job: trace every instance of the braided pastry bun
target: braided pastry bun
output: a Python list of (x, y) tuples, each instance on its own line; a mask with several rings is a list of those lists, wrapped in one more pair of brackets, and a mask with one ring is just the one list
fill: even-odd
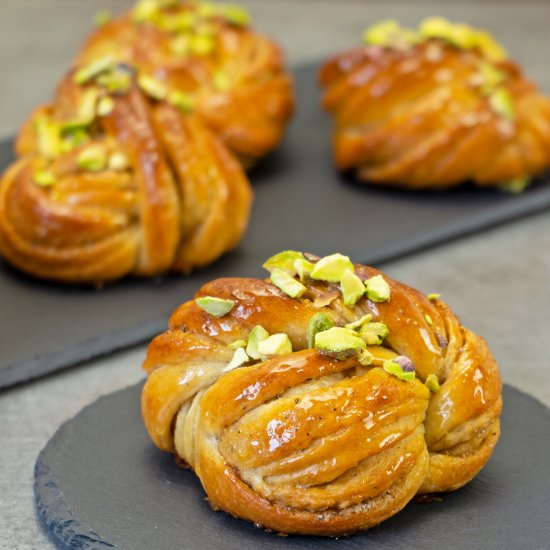
[(142, 79), (159, 93), (184, 95), (188, 105), (202, 120), (240, 159), (247, 168), (276, 147), (281, 141), (286, 124), (292, 115), (294, 103), (291, 78), (285, 69), (282, 52), (275, 42), (252, 31), (249, 26), (250, 17), (247, 12), (238, 7), (212, 3), (175, 0), (140, 0), (132, 10), (100, 27), (87, 41), (77, 58), (77, 65), (89, 64), (106, 57), (138, 67)]
[(523, 190), (534, 176), (550, 166), (550, 99), (538, 92), (534, 84), (525, 78), (517, 65), (506, 58), (506, 53), (487, 32), (448, 22), (441, 18), (430, 18), (422, 23), (418, 31), (400, 28), (394, 21), (385, 21), (367, 30), (364, 35), (365, 44), (340, 54), (326, 62), (320, 72), (320, 81), (324, 89), (323, 107), (334, 116), (333, 148), (336, 165), (341, 170), (353, 172), (359, 180), (375, 184), (419, 188), (446, 188), (469, 180), (480, 186), (503, 186), (514, 193)]
[(157, 275), (169, 270), (183, 272), (208, 264), (237, 244), (246, 228), (252, 196), (248, 181), (239, 162), (197, 115), (185, 114), (170, 101), (152, 99), (137, 85), (135, 72), (126, 66), (103, 62), (69, 73), (59, 86), (54, 102), (35, 111), (18, 136), (16, 151), (20, 158), (5, 173), (0, 184), (0, 253), (15, 266), (34, 276), (70, 283), (100, 283), (128, 275)]
[(181, 305), (171, 317), (168, 331), (152, 340), (144, 365), (148, 377), (142, 393), (142, 410), (146, 428), (158, 448), (173, 453), (198, 474), (212, 507), (279, 532), (336, 536), (370, 528), (398, 512), (418, 493), (449, 491), (459, 488), (473, 478), (487, 462), (498, 439), (501, 407), (501, 382), (497, 365), (484, 340), (462, 326), (446, 304), (434, 295), (429, 298), (370, 267), (352, 264), (347, 257), (337, 254), (320, 259), (287, 250), (264, 264), (271, 272), (271, 279), (218, 279), (201, 287), (194, 300)]

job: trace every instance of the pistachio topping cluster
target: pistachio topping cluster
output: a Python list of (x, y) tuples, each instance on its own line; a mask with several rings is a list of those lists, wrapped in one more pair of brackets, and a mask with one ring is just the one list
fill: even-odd
[[(289, 250), (273, 255), (262, 266), (271, 273), (270, 279), (273, 284), (292, 298), (300, 298), (308, 288), (302, 283), (308, 279), (323, 281), (328, 283), (339, 284), (345, 306), (354, 306), (360, 298), (366, 295), (368, 299), (374, 302), (384, 302), (390, 299), (391, 289), (386, 280), (379, 274), (364, 281), (355, 273), (355, 269), (349, 257), (337, 253), (321, 258), (315, 263), (310, 261), (300, 252)], [(297, 275), (300, 280), (295, 279)]]
[(224, 373), (244, 365), (254, 360), (258, 360), (265, 361), (272, 358), (291, 354), (293, 350), (291, 341), (287, 334), (283, 333), (278, 333), (271, 335), (262, 325), (257, 325), (250, 333), (247, 341), (241, 339), (231, 343), (227, 346), (231, 349), (235, 349), (235, 352), (231, 360), (223, 370)]
[(248, 12), (239, 6), (226, 4), (217, 4), (206, 2), (182, 2), (178, 0), (140, 0), (133, 9), (132, 14), (133, 21), (139, 24), (151, 24), (172, 35), (170, 46), (173, 54), (184, 57), (189, 55), (208, 56), (215, 50), (216, 27), (212, 24), (218, 20), (237, 27), (248, 26), (251, 18)]
[[(303, 253), (291, 250), (287, 250), (272, 256), (262, 266), (270, 272), (270, 281), (291, 298), (299, 299), (307, 292), (306, 280), (321, 281), (334, 285), (338, 285), (345, 306), (353, 307), (361, 297), (366, 296), (371, 302), (384, 302), (390, 299), (391, 287), (382, 275), (376, 275), (364, 281), (355, 273), (355, 268), (349, 257), (338, 253), (310, 261)], [(317, 349), (319, 353), (340, 360), (357, 357), (359, 363), (366, 366), (373, 363), (374, 355), (367, 347), (371, 346), (380, 346), (389, 333), (386, 323), (373, 321), (373, 316), (369, 313), (343, 327), (336, 326), (332, 317), (327, 312), (318, 312), (309, 319), (307, 329), (307, 347)], [(410, 359), (400, 356), (392, 361), (397, 361), (396, 365), (388, 363), (386, 371), (404, 380), (414, 379), (414, 368)]]
[(495, 65), (507, 58), (507, 54), (503, 47), (496, 41), (488, 31), (472, 27), (462, 23), (452, 23), (441, 17), (431, 17), (422, 21), (417, 29), (402, 28), (395, 20), (385, 20), (370, 27), (363, 33), (363, 41), (367, 44), (396, 49), (407, 49), (413, 46), (432, 40), (439, 40), (453, 47), (464, 50), (477, 50), (482, 56), (477, 65), (477, 69), (471, 80), (470, 84), (479, 91), (482, 96), (486, 98), (492, 111), (505, 120), (512, 122), (515, 118), (515, 109), (513, 97), (510, 92), (505, 86), (509, 77), (505, 71), (501, 70)]

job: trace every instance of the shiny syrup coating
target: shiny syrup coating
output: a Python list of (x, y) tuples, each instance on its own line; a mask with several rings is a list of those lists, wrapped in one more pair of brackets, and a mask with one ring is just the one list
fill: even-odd
[[(377, 303), (361, 298), (353, 308), (344, 305), (338, 285), (306, 279), (307, 292), (299, 299), (290, 298), (269, 282), (256, 279), (219, 279), (206, 284), (196, 295), (231, 299), (236, 305), (222, 319), (211, 316), (192, 301), (177, 308), (170, 321), (169, 330), (152, 341), (144, 367), (149, 377), (143, 392), (142, 408), (146, 426), (154, 442), (163, 450), (174, 452), (196, 470), (212, 506), (279, 532), (333, 535), (352, 533), (377, 524), (399, 511), (416, 493), (453, 490), (471, 479), (486, 463), (498, 438), (501, 403), (501, 382), (496, 363), (482, 339), (465, 329), (442, 300), (430, 301), (420, 293), (382, 274), (391, 287), (390, 301)], [(381, 346), (367, 346), (373, 357), (372, 365), (362, 366), (355, 357), (341, 361), (307, 348), (307, 323), (319, 311), (331, 317), (339, 327), (372, 313), (373, 321), (385, 322), (391, 332)], [(293, 344), (293, 353), (222, 372), (234, 353), (226, 344), (248, 337), (255, 325), (262, 325), (271, 334), (285, 332)], [(416, 368), (416, 380), (404, 382), (382, 370), (383, 361), (399, 355), (409, 356)], [(442, 389), (432, 394), (422, 383), (429, 374), (436, 374)], [(382, 272), (356, 264), (355, 272), (363, 281)]]

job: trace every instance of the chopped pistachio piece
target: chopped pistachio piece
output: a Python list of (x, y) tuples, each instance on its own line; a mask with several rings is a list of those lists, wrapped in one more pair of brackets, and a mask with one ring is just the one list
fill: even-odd
[(213, 52), (215, 45), (215, 41), (213, 37), (205, 35), (193, 35), (190, 40), (190, 52), (196, 55), (203, 56), (208, 55)]
[(433, 321), (430, 315), (426, 314), (425, 313), (424, 318), (428, 325), (432, 326), (433, 325)]
[(366, 349), (362, 351), (361, 351), (358, 357), (358, 360), (361, 365), (366, 366), (372, 364), (374, 357), (372, 353)]
[(497, 62), (504, 60), (509, 56), (500, 43), (496, 41), (492, 35), (487, 31), (476, 29), (475, 41), (475, 45), (489, 60)]
[(191, 12), (182, 12), (184, 13), (171, 14), (162, 18), (160, 25), (164, 31), (176, 33), (190, 31), (194, 28), (197, 22), (197, 18), (195, 14)]
[(360, 330), (362, 326), (371, 322), (372, 320), (372, 313), (371, 315), (370, 313), (365, 315), (359, 319), (351, 323), (346, 324), (345, 327), (346, 329), (355, 330)]
[(425, 38), (435, 38), (444, 40), (457, 47), (466, 49), (471, 48), (475, 45), (474, 40), (474, 30), (469, 26), (462, 24), (455, 24), (442, 17), (429, 17), (421, 22), (419, 29), (420, 34)]
[(343, 295), (344, 304), (347, 306), (352, 306), (362, 297), (365, 292), (365, 286), (361, 279), (350, 270), (348, 270), (343, 275), (340, 282)]
[(228, 372), (237, 368), (250, 361), (250, 359), (246, 353), (243, 347), (238, 347), (235, 351), (231, 360), (227, 365), (221, 372)]
[(100, 116), (106, 116), (110, 114), (113, 110), (115, 105), (114, 101), (110, 96), (105, 96), (100, 99), (97, 105), (96, 113)]
[(500, 187), (503, 191), (508, 192), (513, 194), (517, 194), (522, 192), (528, 187), (531, 182), (531, 178), (527, 176), (525, 177), (521, 177), (515, 178), (507, 182)]
[(79, 168), (89, 171), (101, 171), (107, 166), (107, 154), (105, 148), (98, 144), (92, 144), (81, 151), (78, 156), (77, 161)]
[(292, 353), (292, 344), (287, 334), (283, 333), (279, 333), (269, 336), (269, 337), (258, 342), (258, 351), (262, 361), (266, 360), (273, 357), (287, 355)]
[(231, 86), (231, 82), (226, 72), (219, 70), (214, 73), (213, 78), (213, 82), (214, 86), (217, 90), (224, 91), (228, 90)]
[(339, 359), (346, 359), (357, 355), (366, 347), (365, 343), (354, 331), (340, 327), (334, 327), (322, 332), (318, 332), (315, 336), (315, 348), (322, 354)]
[(287, 295), (293, 298), (297, 298), (303, 295), (306, 291), (307, 287), (295, 279), (288, 273), (276, 267), (272, 272), (270, 278), (271, 282)]
[(131, 85), (132, 79), (132, 71), (128, 68), (120, 65), (117, 68), (104, 73), (98, 76), (96, 80), (97, 84), (105, 88), (109, 93), (126, 93)]
[(114, 61), (112, 57), (106, 56), (88, 64), (78, 69), (74, 75), (73, 79), (75, 83), (80, 85), (86, 83), (102, 73), (112, 68)]
[(150, 97), (157, 100), (162, 100), (166, 98), (168, 92), (166, 87), (164, 83), (150, 76), (142, 74), (138, 78), (138, 84), (141, 89)]
[(291, 275), (296, 274), (296, 270), (294, 265), (295, 261), (304, 259), (303, 253), (291, 250), (286, 250), (271, 257), (261, 266), (271, 273), (275, 269), (277, 268), (287, 272)]
[(103, 9), (96, 12), (93, 17), (93, 21), (95, 26), (100, 27), (104, 25), (110, 21), (112, 17), (111, 13), (107, 10)]
[(300, 258), (295, 260), (293, 266), (295, 271), (298, 275), (302, 281), (309, 277), (314, 267), (314, 264), (305, 259)]
[(54, 174), (48, 171), (38, 171), (33, 174), (33, 179), (35, 183), (42, 187), (47, 187), (53, 185), (56, 181)]
[(175, 54), (181, 56), (185, 56), (189, 54), (190, 50), (190, 40), (189, 36), (183, 35), (178, 35), (171, 40), (170, 45), (171, 51)]
[(206, 19), (214, 17), (218, 14), (219, 7), (213, 3), (207, 2), (199, 2), (197, 8), (197, 12), (200, 17)]
[(192, 95), (178, 91), (172, 91), (168, 96), (168, 101), (173, 105), (183, 112), (187, 114), (193, 111), (195, 101)]
[(88, 133), (81, 127), (77, 127), (63, 132), (63, 138), (61, 146), (61, 150), (65, 153), (70, 151), (77, 147), (83, 145), (89, 141), (90, 137)]
[(312, 348), (315, 347), (315, 338), (318, 333), (329, 330), (330, 328), (334, 327), (334, 322), (331, 317), (324, 313), (319, 312), (315, 314), (309, 319), (307, 329), (307, 338), (308, 348)]
[(389, 332), (387, 325), (381, 322), (370, 322), (362, 325), (359, 331), (359, 336), (365, 341), (367, 345), (380, 345), (387, 336), (388, 336)]
[(231, 311), (235, 305), (234, 301), (227, 299), (223, 299), (216, 297), (209, 296), (205, 296), (196, 299), (196, 304), (202, 309), (211, 315), (217, 318), (222, 317)]
[(430, 301), (434, 301), (438, 300), (441, 296), (441, 294), (437, 293), (430, 293), (429, 295), (428, 293), (428, 298)]
[(134, 21), (138, 22), (142, 22), (153, 21), (156, 17), (158, 13), (160, 6), (157, 0), (140, 0), (133, 9), (132, 13), (132, 17)]
[(348, 256), (337, 253), (322, 258), (315, 264), (310, 276), (314, 279), (335, 283), (339, 283), (342, 277), (346, 271), (354, 271), (354, 267)]
[(515, 109), (514, 100), (512, 94), (505, 87), (499, 87), (490, 94), (488, 98), (491, 109), (498, 115), (507, 120), (513, 121), (515, 118)]
[(434, 374), (430, 374), (426, 379), (425, 384), (428, 389), (433, 393), (435, 393), (439, 392), (440, 388), (439, 382), (437, 376)]
[(399, 379), (409, 381), (415, 379), (415, 371), (414, 366), (412, 362), (408, 357), (404, 356), (398, 356), (390, 360), (384, 361), (383, 365), (383, 369), (390, 374), (395, 376)]
[(390, 300), (390, 287), (388, 283), (382, 275), (376, 275), (367, 280), (365, 284), (366, 288), (366, 292), (369, 300), (376, 302), (384, 302)]
[(482, 60), (479, 64), (479, 72), (481, 80), (481, 91), (484, 95), (488, 95), (497, 87), (505, 82), (507, 78), (506, 73), (498, 69), (491, 63)]
[(239, 348), (246, 348), (247, 344), (247, 342), (243, 339), (239, 339), (227, 345), (228, 348), (231, 349), (235, 350)]
[(249, 13), (244, 9), (238, 6), (230, 5), (225, 5), (222, 9), (222, 14), (225, 20), (230, 23), (234, 25), (241, 26), (246, 26), (250, 24), (251, 18)]
[(37, 134), (38, 148), (41, 155), (42, 156), (48, 159), (53, 159), (60, 155), (61, 149), (61, 129), (59, 125), (46, 117), (40, 116), (35, 121), (35, 129)]
[(256, 325), (249, 335), (247, 344), (246, 351), (249, 356), (254, 359), (260, 359), (261, 355), (259, 352), (258, 347), (259, 342), (264, 340), (268, 338), (269, 334), (267, 330), (260, 325)]
[(388, 47), (411, 44), (415, 43), (418, 39), (416, 33), (409, 29), (405, 29), (400, 26), (396, 20), (385, 20), (371, 26), (364, 31), (362, 39), (365, 44), (372, 45), (376, 45), (384, 47)]
[(124, 153), (120, 152), (115, 152), (109, 156), (108, 163), (108, 169), (115, 171), (122, 171), (126, 170), (129, 166), (129, 159)]

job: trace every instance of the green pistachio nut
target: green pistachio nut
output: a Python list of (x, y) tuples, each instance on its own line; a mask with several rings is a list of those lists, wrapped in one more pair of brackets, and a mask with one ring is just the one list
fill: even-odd
[(209, 2), (200, 2), (197, 6), (197, 13), (199, 17), (206, 19), (212, 18), (218, 15), (220, 6)]
[(383, 340), (388, 336), (389, 332), (387, 325), (381, 322), (371, 322), (363, 324), (360, 328), (359, 335), (364, 341), (368, 345), (378, 345), (382, 344)]
[(213, 316), (217, 318), (221, 318), (227, 314), (232, 310), (235, 305), (234, 301), (227, 299), (223, 299), (216, 297), (209, 296), (205, 296), (196, 299), (195, 301), (198, 307)]
[(195, 101), (192, 95), (183, 92), (177, 91), (173, 91), (169, 93), (167, 100), (181, 111), (186, 114), (190, 113), (194, 110)]
[(315, 336), (315, 348), (321, 353), (340, 360), (346, 359), (358, 355), (366, 346), (365, 342), (353, 331), (340, 327), (334, 327), (322, 332), (318, 332)]
[(187, 12), (165, 15), (159, 22), (162, 29), (171, 33), (180, 33), (190, 31), (194, 29), (197, 23), (197, 18), (195, 14), (189, 11)]
[(34, 125), (37, 136), (38, 149), (42, 157), (50, 160), (57, 158), (62, 151), (61, 136), (61, 127), (47, 117), (39, 116), (35, 121)]
[(309, 319), (307, 329), (307, 338), (308, 348), (315, 348), (315, 338), (318, 333), (326, 331), (333, 327), (334, 327), (334, 322), (330, 316), (325, 313), (316, 313)]
[(92, 144), (83, 149), (79, 154), (77, 160), (78, 167), (83, 170), (97, 172), (103, 170), (107, 165), (108, 157), (105, 148), (99, 144)]
[(298, 298), (306, 292), (307, 287), (297, 280), (292, 277), (289, 273), (278, 268), (276, 268), (271, 272), (270, 281), (287, 295), (293, 298)]
[(144, 91), (146, 95), (156, 100), (162, 100), (166, 98), (168, 93), (166, 86), (164, 83), (150, 76), (144, 74), (140, 74), (138, 78), (138, 84), (140, 88)]
[(270, 336), (269, 337), (258, 342), (258, 351), (262, 361), (278, 356), (284, 356), (292, 353), (292, 344), (287, 334), (283, 333), (278, 333)]
[(237, 368), (250, 361), (250, 359), (246, 353), (243, 347), (238, 347), (235, 351), (232, 358), (225, 368), (221, 372), (228, 372)]
[(56, 181), (54, 174), (48, 171), (38, 171), (33, 174), (33, 179), (36, 184), (42, 187), (48, 187), (53, 185)]
[(494, 89), (504, 83), (508, 78), (506, 73), (496, 68), (493, 64), (483, 60), (481, 60), (478, 65), (479, 69), (479, 74), (481, 78), (481, 92), (485, 95), (490, 95)]
[(97, 104), (97, 108), (96, 111), (99, 116), (106, 116), (110, 114), (113, 110), (115, 105), (114, 100), (110, 96), (106, 96), (101, 98)]
[(215, 45), (215, 40), (213, 37), (204, 35), (195, 35), (190, 38), (190, 51), (194, 54), (200, 56), (206, 56), (210, 54), (214, 51)]
[(110, 93), (114, 93), (123, 94), (127, 92), (132, 82), (132, 75), (130, 71), (122, 68), (123, 67), (118, 67), (99, 75), (96, 80), (97, 84), (105, 88)]
[(366, 290), (363, 281), (352, 271), (348, 270), (343, 274), (340, 282), (343, 296), (344, 304), (347, 306), (353, 306), (362, 297)]
[(222, 9), (222, 15), (225, 20), (229, 23), (233, 25), (240, 26), (246, 26), (250, 24), (251, 18), (249, 12), (242, 8), (238, 6), (232, 5), (225, 5)]
[(389, 47), (394, 43), (395, 37), (399, 35), (402, 29), (397, 21), (393, 20), (383, 20), (367, 28), (364, 32), (362, 38), (363, 42), (369, 45), (376, 45), (385, 47)]
[(362, 326), (371, 322), (372, 320), (372, 313), (371, 315), (370, 313), (365, 315), (359, 319), (351, 323), (346, 324), (345, 327), (346, 329), (360, 331)]
[(435, 393), (439, 392), (440, 388), (439, 382), (437, 377), (435, 374), (431, 374), (426, 378), (425, 383), (426, 387), (433, 393)]
[(171, 40), (170, 44), (170, 48), (172, 52), (176, 55), (183, 57), (190, 53), (190, 40), (189, 36), (185, 35), (178, 35)]
[(300, 258), (295, 260), (293, 266), (296, 273), (300, 278), (302, 282), (303, 281), (310, 277), (312, 269), (314, 268), (314, 264), (305, 259)]
[(509, 90), (504, 87), (498, 87), (488, 97), (490, 107), (496, 114), (507, 120), (512, 121), (514, 120), (516, 115), (515, 108), (514, 99)]
[(154, 21), (157, 17), (159, 13), (160, 6), (158, 0), (140, 0), (136, 5), (132, 11), (132, 19), (136, 22), (141, 23), (146, 22), (150, 22)]
[(438, 300), (441, 296), (441, 294), (437, 293), (431, 293), (429, 294), (428, 295), (428, 300), (433, 301), (434, 301)]
[(509, 193), (516, 194), (522, 193), (530, 184), (532, 181), (528, 175), (523, 177), (518, 177), (511, 180), (505, 183), (500, 186), (501, 190)]
[(371, 365), (374, 359), (374, 357), (372, 353), (366, 349), (362, 351), (361, 351), (358, 357), (358, 360), (361, 365), (366, 366)]
[(415, 372), (414, 367), (411, 360), (407, 357), (403, 356), (398, 356), (393, 359), (384, 361), (383, 365), (383, 369), (390, 374), (395, 376), (401, 380), (410, 381), (415, 379)]
[(247, 342), (243, 339), (239, 339), (227, 345), (229, 349), (235, 350), (239, 348), (246, 348), (247, 344)]
[(82, 67), (75, 72), (73, 79), (75, 83), (81, 85), (86, 83), (98, 76), (102, 73), (111, 69), (114, 64), (114, 58), (107, 56), (96, 60)]
[(368, 299), (374, 302), (384, 302), (389, 300), (391, 292), (390, 287), (388, 283), (382, 275), (376, 275), (367, 280), (365, 284)]
[(499, 42), (498, 43), (489, 32), (478, 29), (475, 34), (475, 45), (487, 59), (496, 62), (507, 59), (508, 55), (506, 51)]
[(84, 128), (80, 127), (76, 127), (67, 131), (63, 131), (63, 137), (61, 147), (63, 154), (70, 151), (77, 147), (79, 147), (90, 141), (90, 137), (88, 133)]
[(432, 326), (433, 325), (433, 321), (430, 315), (426, 314), (425, 313), (424, 318), (428, 325)]
[(322, 258), (315, 264), (310, 276), (314, 279), (321, 280), (333, 283), (339, 283), (342, 277), (346, 271), (354, 271), (354, 267), (348, 256), (337, 253)]
[(271, 273), (275, 269), (280, 269), (292, 275), (296, 275), (296, 270), (293, 263), (297, 260), (304, 260), (305, 258), (301, 252), (291, 250), (287, 250), (274, 255), (263, 264), (263, 268), (264, 268)]
[(260, 325), (256, 325), (253, 329), (249, 335), (247, 344), (246, 351), (249, 356), (254, 359), (260, 359), (261, 355), (258, 348), (258, 344), (269, 337), (269, 333), (265, 328)]
[(112, 19), (112, 15), (111, 14), (108, 10), (103, 9), (96, 12), (93, 17), (93, 22), (96, 27), (100, 27), (106, 24)]

